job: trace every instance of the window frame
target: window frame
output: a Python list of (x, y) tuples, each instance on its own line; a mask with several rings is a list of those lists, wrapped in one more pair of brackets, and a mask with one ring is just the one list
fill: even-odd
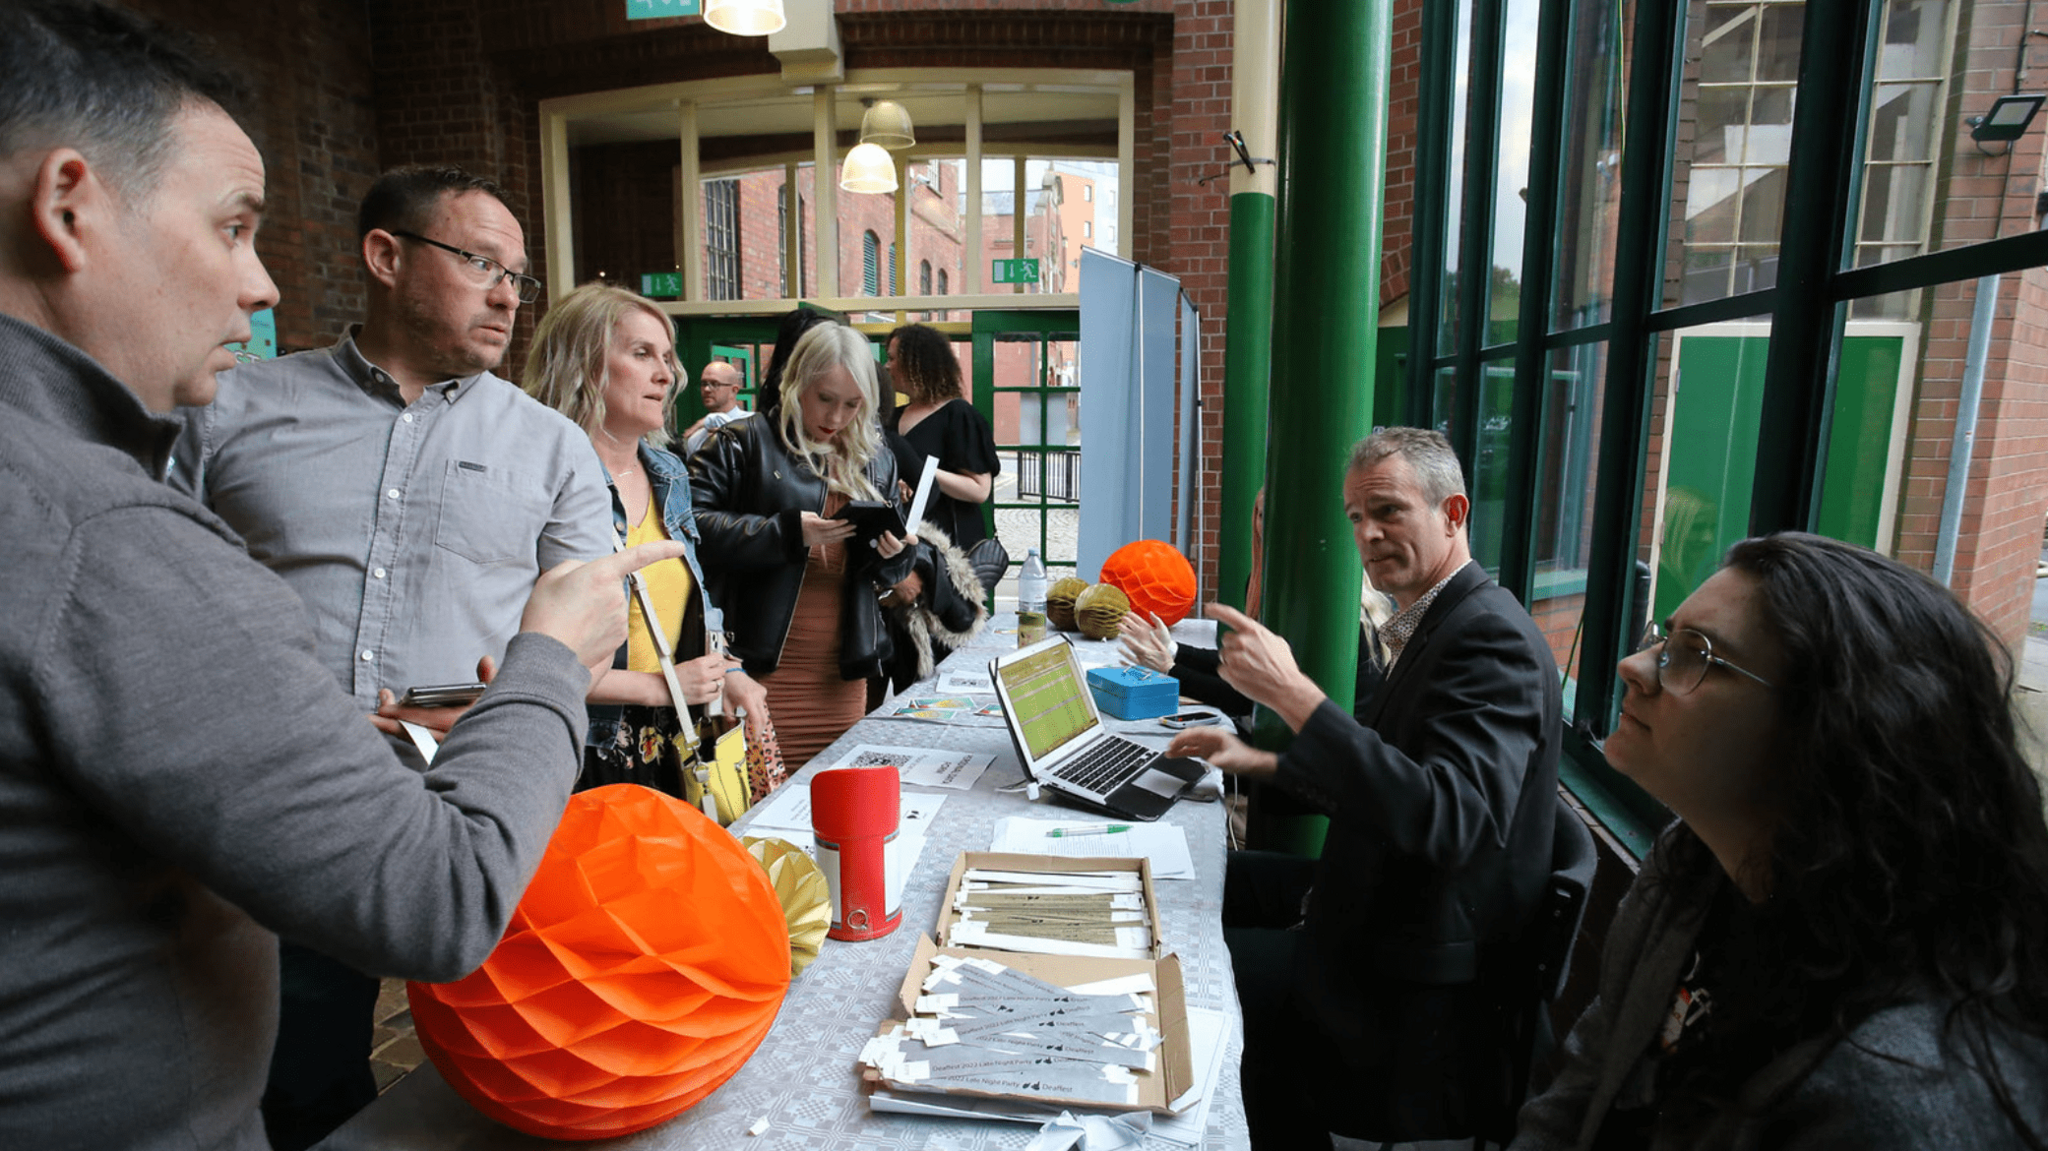
[[(1464, 140), (1451, 140), (1458, 5), (1423, 6), (1407, 358), (1402, 419), (1424, 427), (1443, 421), (1470, 478), (1480, 429), (1480, 378), (1506, 361), (1514, 367), (1499, 581), (1528, 605), (1535, 585), (1539, 445), (1551, 357), (1560, 350), (1604, 342), (1607, 356), (1595, 463), (1591, 550), (1581, 619), (1579, 677), (1567, 686), (1566, 781), (1638, 855), (1669, 813), (1605, 765), (1600, 749), (1619, 699), (1614, 664), (1629, 646), (1628, 621), (1638, 613), (1634, 576), (1658, 343), (1679, 330), (1752, 316), (1770, 322), (1758, 459), (1748, 532), (1816, 527), (1844, 318), (1855, 301), (2048, 264), (2048, 230), (2031, 232), (1855, 267), (1877, 48), (1887, 0), (1806, 0), (1775, 286), (1691, 304), (1663, 299), (1688, 5), (1635, 0), (1622, 120), (1633, 127), (1620, 158), (1620, 191), (1608, 319), (1579, 326), (1557, 313), (1556, 267), (1565, 187), (1566, 114), (1576, 62), (1536, 69), (1528, 171), (1549, 176), (1529, 181), (1518, 330), (1512, 342), (1487, 346), (1485, 323), (1457, 323), (1451, 347), (1438, 344), (1446, 307), (1465, 317), (1485, 317), (1484, 287), (1492, 255), (1492, 166), (1499, 147), (1498, 101), (1506, 0), (1473, 0)], [(1536, 60), (1566, 61), (1579, 3), (1542, 0), (1534, 45)], [(1453, 149), (1466, 158), (1460, 203), (1447, 199)], [(1454, 211), (1460, 228), (1458, 267), (1445, 267), (1444, 238)], [(1451, 411), (1433, 410), (1442, 373), (1453, 379)], [(1444, 284), (1455, 275), (1458, 298), (1445, 301)]]

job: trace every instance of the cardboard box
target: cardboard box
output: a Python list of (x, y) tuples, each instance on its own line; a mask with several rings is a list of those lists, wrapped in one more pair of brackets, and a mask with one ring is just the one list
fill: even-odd
[[(1197, 1085), (1185, 1004), (1184, 986), (1177, 958), (1166, 954), (1149, 860), (1107, 857), (1073, 858), (1017, 853), (966, 852), (955, 860), (936, 927), (942, 939), (954, 916), (952, 904), (968, 869), (1018, 870), (1048, 872), (1133, 871), (1139, 874), (1152, 936), (1151, 959), (1060, 956), (972, 947), (939, 947), (934, 937), (922, 936), (899, 991), (900, 1017), (884, 1022), (877, 1032), (882, 1035), (916, 1015), (915, 1006), (935, 955), (985, 958), (1055, 985), (1070, 986), (1141, 973), (1150, 975), (1155, 985), (1154, 1010), (1144, 1017), (1161, 1035), (1156, 1070), (1138, 1073), (1137, 1106), (1162, 1114), (1174, 1114), (1195, 1102), (1181, 1098)], [(1105, 1108), (1099, 1101), (1011, 1095), (962, 1089), (948, 1089), (931, 1093), (994, 1099), (1023, 1099), (1033, 1102), (1094, 1109)], [(864, 1080), (871, 1085), (887, 1084), (891, 1091), (912, 1092), (922, 1090), (915, 1085), (883, 1080), (877, 1071), (863, 1067)]]
[[(1081, 984), (1143, 972), (1151, 975), (1156, 986), (1153, 1011), (1144, 1016), (1161, 1035), (1157, 1070), (1137, 1073), (1138, 1090), (1136, 1106), (1161, 1114), (1176, 1114), (1176, 1102), (1183, 1111), (1196, 1101), (1181, 1099), (1197, 1084), (1185, 1005), (1184, 985), (1176, 956), (1153, 960), (1088, 958), (993, 951), (976, 948), (939, 948), (930, 937), (921, 936), (913, 961), (898, 992), (903, 1017), (884, 1022), (877, 1032), (883, 1035), (915, 1014), (914, 1008), (934, 956), (978, 957), (998, 962), (1039, 979), (1064, 986)], [(981, 1098), (1016, 1099), (1096, 1110), (1106, 1109), (1099, 1101), (1039, 1096), (1017, 1096), (963, 1089), (948, 1089), (931, 1093)], [(863, 1067), (864, 1081), (897, 1092), (917, 1092), (919, 1086), (883, 1080), (875, 1070)], [(1123, 1106), (1108, 1106), (1107, 1110), (1129, 1110)]]
[[(947, 940), (955, 916), (954, 902), (967, 870), (974, 869), (1051, 872), (1133, 871), (1139, 874), (1152, 941), (1151, 958), (1157, 960), (1164, 956), (1164, 934), (1158, 915), (1158, 902), (1154, 888), (1149, 859), (1112, 857), (1073, 858), (1021, 853), (965, 852), (958, 857), (950, 875), (935, 928), (937, 940)], [(1003, 956), (1032, 954), (971, 947), (967, 953), (981, 953), (1012, 966)]]

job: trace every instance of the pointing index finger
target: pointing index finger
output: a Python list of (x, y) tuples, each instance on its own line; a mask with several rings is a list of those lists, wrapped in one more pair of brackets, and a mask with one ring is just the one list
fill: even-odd
[(678, 541), (659, 540), (643, 543), (614, 554), (590, 561), (590, 567), (597, 569), (597, 574), (607, 579), (623, 580), (631, 573), (651, 564), (669, 559), (681, 558), (685, 553), (684, 544)]
[(1213, 602), (1205, 608), (1205, 615), (1237, 631), (1250, 631), (1260, 626), (1253, 620), (1236, 609), (1220, 602)]

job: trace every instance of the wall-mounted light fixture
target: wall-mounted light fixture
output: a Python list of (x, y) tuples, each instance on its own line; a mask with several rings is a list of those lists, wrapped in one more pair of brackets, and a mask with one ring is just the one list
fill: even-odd
[(1984, 116), (1971, 119), (1971, 138), (1981, 144), (1985, 142), (2011, 142), (2023, 135), (2042, 106), (2048, 95), (2040, 94), (2014, 94), (1999, 97)]
[(703, 11), (704, 22), (715, 29), (734, 35), (751, 36), (766, 36), (782, 31), (787, 23), (782, 0), (706, 0)]

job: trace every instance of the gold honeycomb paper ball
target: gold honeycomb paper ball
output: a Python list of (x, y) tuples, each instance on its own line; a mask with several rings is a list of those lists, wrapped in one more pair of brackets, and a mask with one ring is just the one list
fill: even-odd
[(792, 979), (800, 974), (818, 955), (830, 923), (830, 900), (828, 884), (824, 874), (803, 850), (783, 838), (747, 837), (741, 841), (749, 853), (766, 871), (784, 912), (790, 936)]
[(1064, 577), (1052, 584), (1047, 593), (1046, 612), (1048, 620), (1053, 627), (1062, 631), (1077, 631), (1075, 612), (1075, 599), (1088, 587), (1087, 583), (1077, 577)]
[(1121, 622), (1130, 609), (1130, 600), (1122, 590), (1107, 584), (1097, 584), (1088, 587), (1077, 596), (1074, 606), (1075, 619), (1080, 632), (1088, 638), (1102, 640), (1119, 638)]

